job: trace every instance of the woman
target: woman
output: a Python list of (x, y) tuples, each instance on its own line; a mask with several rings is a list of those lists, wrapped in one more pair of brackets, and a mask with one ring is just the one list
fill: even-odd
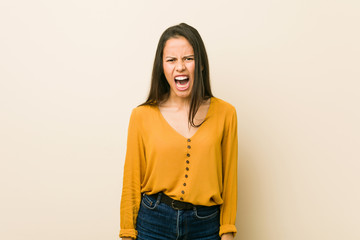
[(154, 62), (150, 92), (147, 101), (132, 111), (129, 124), (127, 150), (124, 169), (123, 188), (121, 202), (121, 223), (120, 238), (127, 239), (151, 240), (156, 239), (170, 240), (175, 239), (232, 239), (236, 232), (235, 222), (237, 195), (237, 121), (235, 108), (228, 103), (212, 96), (210, 85), (208, 60), (204, 44), (197, 30), (187, 24), (181, 23), (166, 30), (160, 38)]

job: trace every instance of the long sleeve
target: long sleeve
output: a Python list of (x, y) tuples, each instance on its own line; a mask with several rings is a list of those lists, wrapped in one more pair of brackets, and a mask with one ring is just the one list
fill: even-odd
[(141, 186), (142, 174), (145, 168), (145, 152), (144, 145), (140, 130), (141, 122), (137, 114), (136, 107), (132, 112), (129, 123), (127, 145), (123, 179), (123, 185), (120, 209), (120, 237), (130, 237), (135, 239), (137, 235), (137, 232), (135, 228), (136, 224), (136, 220), (141, 200)]
[[(123, 184), (120, 211), (120, 237), (137, 238), (136, 223), (140, 206), (142, 193), (151, 194), (163, 192), (167, 195), (196, 205), (211, 206), (215, 204), (220, 205), (220, 226), (219, 235), (230, 232), (237, 233), (235, 225), (237, 197), (237, 159), (238, 155), (237, 122), (236, 110), (232, 105), (220, 99), (213, 97), (207, 115), (207, 119), (190, 140), (191, 144), (190, 148), (189, 140), (182, 136), (173, 129), (163, 117), (158, 107), (148, 105), (136, 107), (131, 114), (128, 131), (127, 147), (124, 167)], [(182, 193), (185, 181), (187, 190)], [(190, 167), (188, 171), (185, 167)]]
[(220, 229), (219, 234), (221, 237), (222, 234), (232, 232), (236, 234), (237, 230), (235, 226), (235, 221), (237, 209), (237, 171), (238, 149), (237, 122), (237, 117), (235, 108), (233, 108), (231, 113), (225, 122), (224, 135), (222, 141), (222, 164), (223, 186), (223, 190), (222, 195), (223, 203), (220, 208)]

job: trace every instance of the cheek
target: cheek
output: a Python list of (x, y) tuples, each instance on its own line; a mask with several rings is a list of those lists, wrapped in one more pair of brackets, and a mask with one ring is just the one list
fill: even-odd
[(188, 68), (189, 72), (192, 76), (194, 76), (195, 66), (195, 64), (189, 64)]
[(172, 74), (171, 67), (165, 64), (163, 64), (163, 68), (164, 74), (168, 82), (171, 80), (172, 76)]
[(163, 67), (164, 73), (166, 76), (171, 74), (172, 70), (171, 71), (171, 66), (167, 65), (168, 64), (163, 64)]

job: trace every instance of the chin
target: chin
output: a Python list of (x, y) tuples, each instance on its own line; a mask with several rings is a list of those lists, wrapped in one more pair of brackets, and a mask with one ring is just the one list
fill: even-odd
[(190, 91), (188, 92), (175, 92), (175, 95), (178, 97), (185, 98), (183, 99), (190, 98), (191, 92)]

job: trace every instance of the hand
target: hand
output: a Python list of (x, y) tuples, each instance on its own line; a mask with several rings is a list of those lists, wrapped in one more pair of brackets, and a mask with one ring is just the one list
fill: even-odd
[(233, 240), (234, 238), (234, 237), (233, 233), (225, 233), (221, 235), (221, 240)]

